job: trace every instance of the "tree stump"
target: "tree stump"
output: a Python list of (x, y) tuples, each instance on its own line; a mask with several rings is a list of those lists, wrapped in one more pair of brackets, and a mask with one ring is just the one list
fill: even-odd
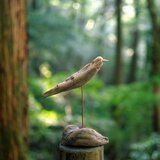
[(82, 128), (76, 125), (69, 125), (67, 126), (66, 126), (63, 132), (63, 133), (60, 146), (60, 160), (104, 160), (104, 156), (103, 155), (104, 149), (103, 145), (107, 144), (109, 141), (109, 139), (108, 138), (101, 135), (101, 134), (94, 130), (90, 128)]
[(60, 145), (60, 160), (104, 160), (104, 154), (103, 156), (104, 148), (103, 146), (93, 147), (75, 147)]

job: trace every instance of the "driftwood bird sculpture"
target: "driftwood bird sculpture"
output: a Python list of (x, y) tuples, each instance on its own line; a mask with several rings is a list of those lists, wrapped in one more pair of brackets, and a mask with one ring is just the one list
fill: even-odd
[(65, 80), (62, 82), (56, 85), (55, 87), (44, 93), (44, 97), (46, 97), (58, 94), (59, 93), (71, 90), (77, 88), (81, 87), (82, 106), (82, 129), (84, 125), (83, 122), (83, 117), (84, 101), (83, 90), (83, 86), (99, 71), (103, 64), (103, 62), (108, 61), (108, 60), (103, 58), (100, 56), (99, 56), (97, 57), (89, 63), (87, 64), (81, 69), (77, 72), (73, 74)]
[(103, 64), (103, 62), (108, 61), (107, 59), (104, 59), (100, 56), (99, 56), (96, 58), (91, 62), (86, 65), (81, 69), (77, 72), (73, 74), (65, 80), (62, 82), (58, 84), (52, 89), (51, 89), (48, 91), (44, 93), (44, 97), (46, 97), (57, 94), (62, 92), (67, 91), (84, 86), (95, 74), (99, 71)]

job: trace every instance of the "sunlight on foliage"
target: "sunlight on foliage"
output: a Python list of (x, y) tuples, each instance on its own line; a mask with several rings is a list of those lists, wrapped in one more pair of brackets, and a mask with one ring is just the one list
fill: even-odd
[(44, 63), (40, 65), (40, 71), (43, 76), (47, 78), (51, 77), (52, 75), (51, 71), (49, 69), (49, 64), (45, 63)]
[(47, 125), (53, 125), (57, 124), (58, 120), (58, 114), (56, 112), (52, 111), (42, 110), (37, 116), (37, 117), (39, 120)]
[(86, 30), (92, 30), (95, 24), (95, 21), (93, 19), (89, 19), (86, 24), (85, 27)]
[(135, 14), (135, 10), (133, 6), (131, 5), (126, 5), (124, 6), (123, 6), (122, 10), (124, 13), (123, 17), (122, 17), (125, 22), (126, 22), (132, 19), (133, 17), (134, 19)]

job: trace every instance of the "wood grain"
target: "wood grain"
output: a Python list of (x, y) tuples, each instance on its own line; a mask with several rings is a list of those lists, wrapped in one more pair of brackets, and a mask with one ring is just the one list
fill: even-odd
[(104, 154), (103, 156), (104, 148), (103, 146), (95, 147), (87, 147), (79, 148), (81, 147), (75, 148), (76, 147), (71, 147), (60, 145), (60, 160), (104, 160)]
[(62, 92), (71, 90), (77, 88), (81, 87), (82, 86), (88, 82), (100, 69), (102, 66), (104, 61), (108, 61), (108, 60), (101, 58), (103, 57), (98, 56), (98, 57), (94, 59), (94, 60), (87, 64), (81, 69), (77, 72), (73, 74), (72, 75), (62, 82), (56, 85), (55, 87), (44, 93), (44, 97), (46, 97), (57, 94)]

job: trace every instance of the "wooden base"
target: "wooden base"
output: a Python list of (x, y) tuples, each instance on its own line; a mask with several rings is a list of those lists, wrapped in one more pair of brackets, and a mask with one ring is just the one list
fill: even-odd
[(61, 145), (59, 146), (60, 150), (60, 160), (104, 160), (104, 148), (103, 146), (95, 147), (72, 147)]

